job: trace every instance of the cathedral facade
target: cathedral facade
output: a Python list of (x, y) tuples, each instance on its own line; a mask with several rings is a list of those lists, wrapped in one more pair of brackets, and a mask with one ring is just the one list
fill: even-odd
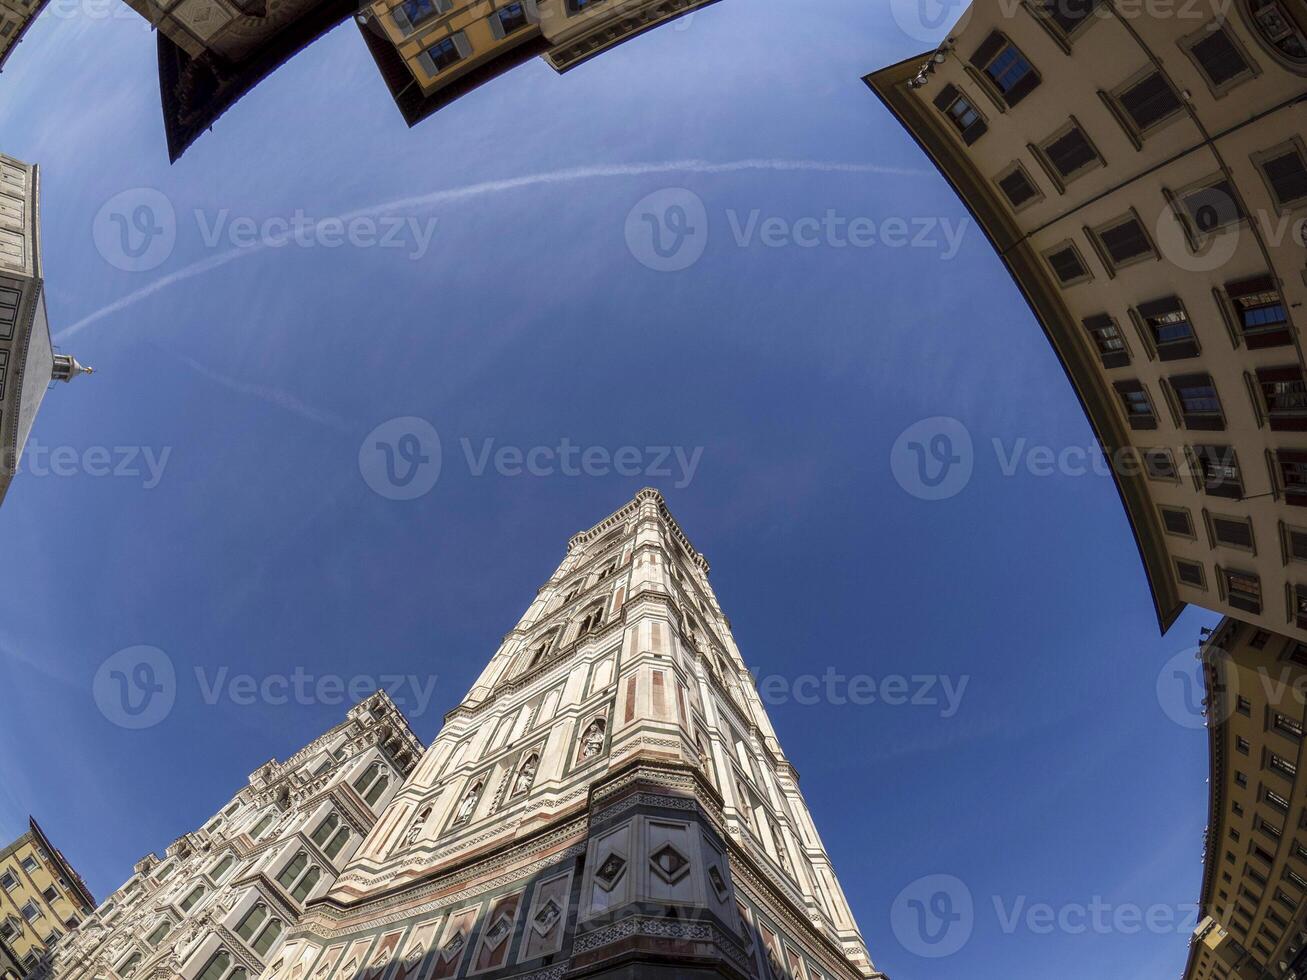
[(807, 807), (708, 581), (709, 564), (693, 547), (656, 491), (644, 490), (622, 509), (570, 541), (565, 558), (495, 655), (323, 897), (311, 903), (269, 963), (262, 980), (432, 980), (457, 977), (754, 978), (828, 980), (878, 977)]
[(352, 708), (344, 721), (283, 762), (269, 761), (250, 776), (248, 783), (210, 821), (170, 844), (161, 858), (152, 852), (135, 865), (133, 876), (60, 941), (56, 952), (32, 975), (38, 980), (244, 980), (261, 975), (309, 903), (325, 894), (389, 805), (422, 754), (423, 747), (389, 697), (380, 691)]

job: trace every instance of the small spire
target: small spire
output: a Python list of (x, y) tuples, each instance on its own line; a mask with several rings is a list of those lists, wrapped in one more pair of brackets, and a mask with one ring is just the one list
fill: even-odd
[(52, 372), (52, 379), (66, 382), (81, 374), (93, 374), (95, 369), (83, 365), (70, 355), (62, 354), (55, 354)]

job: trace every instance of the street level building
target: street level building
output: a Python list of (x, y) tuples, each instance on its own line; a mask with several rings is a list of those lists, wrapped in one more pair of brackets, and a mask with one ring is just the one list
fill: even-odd
[(620, 510), (569, 540), (566, 555), (509, 634), (327, 894), (310, 906), (264, 975), (264, 980), (430, 980), (459, 977), (604, 978), (804, 978), (826, 980), (878, 977), (798, 785), (798, 775), (782, 750), (709, 582), (709, 563), (693, 546), (656, 491), (644, 489)]
[(421, 756), (423, 747), (389, 697), (382, 691), (352, 707), (344, 721), (282, 762), (272, 760), (259, 767), (235, 796), (207, 823), (170, 844), (161, 858), (152, 852), (135, 865), (134, 874), (60, 943), (56, 954), (37, 980), (246, 980), (261, 974), (308, 903), (326, 893)]
[(29, 830), (0, 851), (0, 977), (12, 971), (26, 977), (48, 961), (68, 933), (76, 928), (93, 910), (96, 903), (82, 879), (63, 855), (50, 841), (34, 819), (29, 819)]
[(54, 381), (68, 381), (80, 374), (90, 372), (69, 355), (57, 353), (53, 347), (47, 318), (39, 234), (39, 169), (0, 154), (0, 503), (4, 498), (18, 468), (25, 445), (48, 387)]
[(1028, 0), (1019, 4), (974, 3), (941, 47), (867, 76), (865, 81), (923, 148), (975, 216), (1026, 298), (1073, 385), (1109, 461), (1142, 557), (1160, 624), (1165, 631), (1188, 603), (1237, 616), (1258, 628), (1307, 640), (1307, 389), (1301, 333), (1307, 314), (1307, 269), (1304, 236), (1307, 197), (1307, 7), (1302, 0), (1209, 0), (1166, 9), (1111, 0)]

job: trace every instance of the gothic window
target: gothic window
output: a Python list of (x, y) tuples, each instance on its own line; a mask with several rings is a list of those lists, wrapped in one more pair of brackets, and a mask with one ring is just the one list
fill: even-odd
[(519, 769), (512, 790), (511, 797), (515, 798), (529, 793), (539, 766), (539, 756), (533, 753), (524, 762)]
[(335, 858), (349, 840), (351, 833), (349, 827), (341, 827), (328, 843), (324, 849), (325, 855), (329, 858)]
[(389, 781), (388, 776), (383, 774), (376, 782), (374, 782), (365, 797), (365, 802), (370, 806), (374, 806), (382, 796), (388, 786)]
[(555, 628), (546, 633), (539, 641), (530, 648), (527, 659), (527, 670), (532, 669), (545, 661), (558, 638), (559, 630)]
[(455, 826), (463, 824), (470, 820), (480, 798), (483, 788), (482, 780), (476, 780), (465, 793), (459, 805), (454, 823)]
[(171, 922), (164, 918), (155, 928), (146, 939), (146, 943), (153, 948), (158, 946), (166, 937), (171, 929)]
[(128, 978), (134, 974), (143, 957), (140, 952), (134, 952), (115, 970), (121, 977)]
[(228, 854), (211, 870), (209, 876), (215, 883), (220, 881), (227, 873), (231, 868), (234, 863), (234, 857)]
[(231, 957), (226, 951), (220, 950), (211, 958), (196, 980), (223, 980), (231, 964)]
[(294, 858), (282, 871), (277, 880), (282, 887), (289, 890), (303, 874), (308, 864), (307, 856), (302, 850)]
[(606, 736), (606, 719), (601, 717), (593, 720), (582, 735), (580, 745), (580, 760), (588, 760), (599, 756), (603, 750)]
[(321, 877), (321, 869), (315, 865), (308, 870), (299, 880), (291, 891), (292, 897), (299, 902), (304, 902)]
[(265, 926), (253, 944), (253, 948), (256, 954), (262, 958), (266, 956), (281, 936), (283, 929), (282, 923), (278, 920), (274, 919)]
[(264, 922), (268, 914), (266, 906), (262, 904), (257, 904), (243, 917), (236, 929), (237, 935), (247, 942), (251, 942), (256, 932)]
[(201, 884), (194, 887), (181, 902), (179, 907), (183, 913), (188, 912), (199, 902), (206, 892), (205, 886)]
[(311, 838), (316, 845), (321, 848), (327, 843), (333, 833), (339, 825), (340, 819), (337, 813), (333, 812), (318, 825)]
[[(261, 817), (249, 832), (249, 836), (256, 840), (267, 830), (274, 820), (274, 814), (268, 813)], [(161, 880), (167, 874), (161, 874), (157, 876)]]
[(413, 823), (406, 838), (406, 843), (410, 846), (415, 845), (420, 839), (428, 821), (432, 813), (432, 807), (428, 806), (422, 810)]
[(590, 607), (582, 616), (577, 632), (578, 637), (598, 630), (602, 624), (604, 608), (601, 602)]
[(354, 781), (353, 787), (360, 795), (365, 796), (374, 785), (383, 777), (381, 764), (375, 761)]

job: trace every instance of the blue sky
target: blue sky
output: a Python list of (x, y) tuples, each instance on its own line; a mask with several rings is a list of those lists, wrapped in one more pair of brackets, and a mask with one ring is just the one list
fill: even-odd
[[(895, 676), (929, 675), (965, 689), (958, 704), (778, 703), (770, 710), (878, 965), (895, 978), (1149, 978), (1182, 972), (1185, 928), (1132, 929), (1130, 908), (1183, 918), (1198, 896), (1206, 805), (1206, 736), (1169, 719), (1157, 696), (1158, 671), (1216, 618), (1193, 609), (1160, 638), (1130, 530), (1110, 480), (1096, 475), (1006, 473), (1002, 459), (1033, 447), (1090, 447), (1093, 436), (1037, 324), (950, 189), (860, 81), (860, 75), (923, 50), (880, 3), (727, 0), (560, 77), (537, 61), (406, 130), (352, 25), (345, 25), (275, 74), (169, 168), (159, 113), (153, 36), (126, 6), (51, 6), (0, 77), (0, 150), (44, 167), (43, 238), (51, 321), (60, 344), (100, 373), (50, 393), (33, 434), (38, 450), (0, 508), (0, 685), (10, 693), (0, 724), (0, 832), (13, 837), (33, 812), (101, 897), (121, 883), (137, 859), (204, 821), (269, 757), (284, 757), (344, 716), (344, 704), (208, 703), (199, 678), (292, 674), (436, 677), (431, 699), (412, 724), (427, 741), (561, 558), (566, 540), (648, 485), (658, 486), (713, 568), (713, 581), (747, 661), (760, 676), (861, 675), (882, 694)], [(96, 672), (114, 652), (144, 644), (165, 652), (177, 675), (176, 707), (157, 726), (129, 731), (96, 706)], [(949, 500), (920, 500), (896, 480), (891, 451), (907, 427), (937, 415), (959, 420), (975, 445), (972, 479)], [(412, 415), (439, 433), (439, 480), (413, 501), (372, 490), (359, 451), (376, 426)], [(895, 899), (926, 875), (961, 881), (974, 901), (969, 933), (950, 956), (922, 957), (894, 926)], [(648, 268), (637, 202), (656, 193), (704, 206), (703, 256), (679, 273)], [(635, 475), (520, 474), (475, 460), (502, 447), (635, 447)], [(110, 215), (164, 199), (176, 238), (151, 270), (125, 272)], [(331, 223), (284, 247), (246, 247), (245, 232), (301, 214), (313, 222), (343, 216), (355, 230), (404, 222), (399, 247), (328, 245)], [(829, 214), (890, 235), (873, 245), (814, 230)], [(664, 445), (699, 461), (692, 475), (657, 467)], [(922, 231), (921, 247), (896, 243), (894, 218)], [(1105, 904), (1108, 929), (1077, 916)], [(1064, 923), (1043, 928), (1043, 903)]]

